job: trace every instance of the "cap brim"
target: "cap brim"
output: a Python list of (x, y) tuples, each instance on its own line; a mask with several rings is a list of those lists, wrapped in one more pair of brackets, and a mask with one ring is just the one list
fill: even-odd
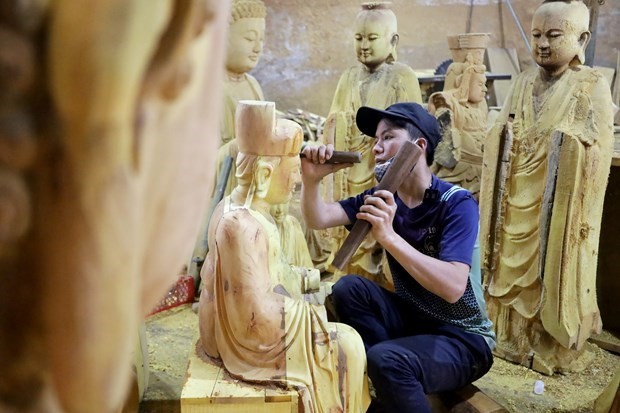
[(358, 109), (356, 116), (356, 123), (360, 131), (366, 135), (371, 137), (375, 137), (378, 124), (383, 118), (393, 118), (402, 119), (408, 121), (412, 121), (408, 118), (395, 113), (364, 106), (363, 106)]

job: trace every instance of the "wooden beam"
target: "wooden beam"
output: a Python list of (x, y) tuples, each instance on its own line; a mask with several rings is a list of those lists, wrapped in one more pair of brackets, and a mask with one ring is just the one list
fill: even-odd
[[(428, 397), (435, 399), (434, 403), (435, 410), (439, 410), (443, 412), (456, 413), (510, 413), (507, 409), (487, 395), (474, 385), (471, 384), (463, 388), (452, 392), (437, 394)], [(438, 408), (436, 404), (437, 400), (442, 406)]]

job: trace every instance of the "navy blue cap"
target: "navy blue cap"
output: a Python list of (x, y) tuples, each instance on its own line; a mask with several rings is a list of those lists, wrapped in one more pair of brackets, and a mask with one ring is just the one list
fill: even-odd
[(384, 110), (363, 106), (358, 109), (356, 116), (356, 123), (360, 131), (368, 136), (375, 137), (377, 127), (380, 121), (385, 118), (398, 119), (408, 121), (421, 131), (428, 143), (427, 154), (427, 159), (433, 160), (435, 148), (441, 139), (438, 122), (434, 116), (432, 115), (418, 103), (410, 102), (393, 104)]

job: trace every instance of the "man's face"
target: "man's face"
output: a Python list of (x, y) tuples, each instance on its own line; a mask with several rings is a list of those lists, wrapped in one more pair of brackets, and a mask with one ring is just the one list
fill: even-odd
[(391, 37), (389, 31), (389, 25), (386, 18), (379, 16), (374, 16), (362, 15), (357, 20), (355, 38), (355, 48), (358, 61), (370, 68), (377, 67), (386, 61), (392, 50)]
[(584, 11), (574, 5), (562, 3), (548, 3), (539, 7), (533, 17), (531, 34), (532, 48), (532, 55), (537, 64), (547, 71), (562, 73), (569, 65), (585, 44), (580, 40), (581, 32), (577, 27), (582, 26), (577, 22), (584, 17), (579, 15)]
[(242, 18), (233, 23), (229, 26), (228, 43), (226, 67), (228, 71), (239, 74), (248, 72), (257, 66), (263, 47), (265, 24), (265, 19), (261, 18)]
[(378, 125), (375, 137), (376, 139), (373, 149), (376, 164), (381, 164), (387, 161), (396, 155), (404, 142), (411, 139), (406, 129), (398, 128), (392, 126), (384, 120), (381, 120)]
[(265, 199), (271, 205), (287, 203), (291, 198), (296, 186), (301, 180), (300, 166), (301, 164), (299, 156), (284, 156), (278, 166), (276, 166), (272, 174), (269, 189)]

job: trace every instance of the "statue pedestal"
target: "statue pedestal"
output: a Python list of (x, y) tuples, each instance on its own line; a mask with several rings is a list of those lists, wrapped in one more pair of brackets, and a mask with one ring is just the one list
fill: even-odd
[(251, 384), (232, 378), (225, 370), (221, 364), (208, 359), (197, 343), (195, 350), (190, 353), (185, 383), (182, 390), (180, 403), (181, 407), (181, 413), (298, 413), (298, 395), (296, 391), (280, 389), (274, 386)]

